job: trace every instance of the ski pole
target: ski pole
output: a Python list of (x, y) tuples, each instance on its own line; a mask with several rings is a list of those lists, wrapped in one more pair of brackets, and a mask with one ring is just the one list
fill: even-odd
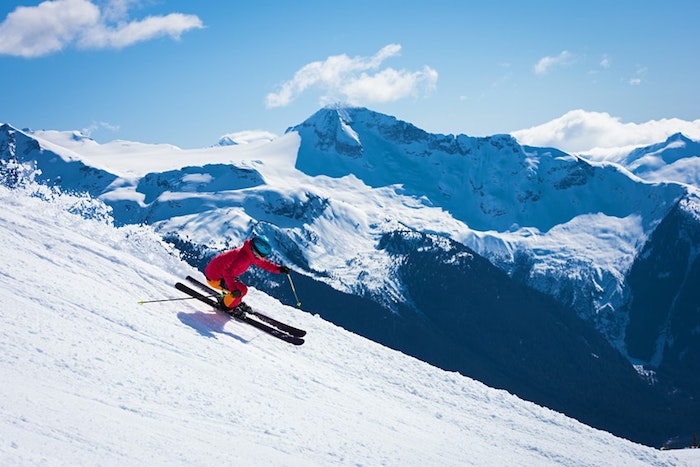
[(301, 302), (300, 302), (293, 282), (290, 273), (287, 273), (287, 276), (296, 301), (296, 305), (299, 309), (301, 306)]
[[(182, 298), (172, 298), (168, 299), (152, 300), (143, 300), (136, 302), (141, 305), (144, 304), (162, 302), (168, 302), (172, 301), (187, 300), (194, 299), (197, 297), (186, 297)], [(217, 295), (206, 295), (207, 298), (217, 297)]]

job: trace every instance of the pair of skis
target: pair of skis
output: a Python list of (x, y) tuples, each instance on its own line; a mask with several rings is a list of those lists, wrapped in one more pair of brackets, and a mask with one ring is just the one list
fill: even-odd
[(306, 331), (276, 320), (264, 314), (254, 310), (250, 310), (241, 316), (234, 316), (219, 307), (218, 302), (211, 297), (219, 292), (211, 288), (207, 285), (190, 276), (186, 276), (187, 281), (203, 292), (201, 292), (179, 282), (175, 284), (175, 288), (208, 305), (225, 314), (231, 318), (248, 324), (262, 331), (286, 342), (296, 345), (303, 345)]

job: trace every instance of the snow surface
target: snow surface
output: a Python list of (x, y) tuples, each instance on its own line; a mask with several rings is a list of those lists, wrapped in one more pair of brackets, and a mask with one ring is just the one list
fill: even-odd
[(3, 258), (0, 280), (0, 465), (481, 465), (675, 465), (700, 465), (700, 450), (660, 451), (618, 438), (455, 373), (446, 372), (348, 332), (319, 318), (285, 305), (252, 288), (248, 302), (278, 318), (308, 330), (307, 344), (296, 348), (215, 313), (199, 302), (186, 300), (139, 305), (138, 301), (183, 298), (171, 285), (187, 274), (198, 274), (149, 228), (136, 226), (114, 228), (104, 206), (84, 197), (60, 195), (41, 187), (13, 190), (0, 186), (0, 235)]

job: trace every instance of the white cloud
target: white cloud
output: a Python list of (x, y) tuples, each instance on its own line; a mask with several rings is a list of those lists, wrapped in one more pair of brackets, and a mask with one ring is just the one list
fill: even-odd
[(60, 0), (44, 2), (35, 7), (17, 7), (0, 25), (0, 53), (28, 57), (35, 57), (62, 50), (67, 43), (71, 42), (81, 29), (96, 23), (99, 19), (99, 9), (89, 1), (83, 0)]
[(612, 61), (611, 60), (607, 54), (604, 54), (602, 58), (600, 63), (600, 67), (604, 69), (609, 69), (611, 66)]
[(127, 16), (128, 11), (133, 5), (137, 5), (143, 0), (108, 0), (104, 6), (102, 12), (104, 19), (108, 21), (119, 21), (125, 19)]
[(282, 84), (277, 92), (269, 93), (266, 97), (266, 107), (282, 107), (288, 105), (308, 88), (320, 88), (325, 92), (320, 101), (324, 103), (342, 100), (351, 104), (363, 104), (393, 101), (409, 96), (413, 96), (434, 90), (437, 81), (438, 73), (426, 65), (422, 70), (413, 72), (388, 68), (372, 73), (367, 72), (378, 70), (386, 59), (399, 54), (401, 45), (391, 44), (384, 47), (372, 57), (357, 57), (351, 58), (344, 54), (329, 57), (324, 61), (312, 62), (299, 69), (291, 80)]
[(85, 30), (78, 43), (82, 48), (121, 48), (162, 36), (169, 36), (174, 39), (179, 39), (182, 33), (194, 28), (202, 28), (202, 22), (195, 16), (174, 13), (164, 16), (151, 16), (139, 21), (134, 21), (124, 24), (120, 24), (113, 29), (100, 24)]
[(127, 15), (128, 8), (137, 2), (133, 0), (108, 0), (102, 10), (90, 0), (47, 0), (34, 7), (19, 7), (10, 13), (0, 25), (0, 54), (31, 58), (43, 56), (60, 51), (73, 44), (83, 48), (121, 48), (139, 42), (166, 35), (176, 39), (183, 33), (189, 30), (203, 27), (201, 20), (197, 16), (174, 13), (164, 16), (152, 16), (138, 21), (129, 21)]
[(565, 50), (556, 56), (546, 56), (540, 59), (534, 67), (534, 73), (540, 75), (545, 74), (554, 67), (560, 66), (564, 66), (570, 64), (573, 58), (572, 54)]
[(628, 82), (631, 86), (635, 86), (640, 85), (647, 72), (647, 67), (639, 66), (638, 65), (635, 73), (633, 77), (628, 80)]
[(671, 119), (652, 120), (644, 123), (624, 123), (618, 118), (603, 112), (590, 112), (578, 109), (571, 111), (560, 117), (544, 124), (511, 133), (522, 144), (545, 147), (554, 147), (570, 153), (585, 154), (599, 160), (610, 159), (626, 154), (634, 148), (662, 142), (675, 133), (680, 132), (691, 138), (700, 140), (700, 120), (688, 121), (675, 118)]
[(96, 131), (104, 129), (110, 132), (114, 132), (118, 131), (120, 127), (118, 125), (114, 125), (107, 122), (92, 122), (88, 127), (81, 129), (81, 134), (91, 138)]
[(423, 89), (427, 91), (434, 90), (437, 79), (437, 72), (426, 66), (423, 70), (414, 72), (398, 71), (391, 68), (386, 69), (374, 75), (363, 74), (340, 88), (349, 103), (374, 102), (386, 102), (395, 101), (410, 95), (416, 95)]

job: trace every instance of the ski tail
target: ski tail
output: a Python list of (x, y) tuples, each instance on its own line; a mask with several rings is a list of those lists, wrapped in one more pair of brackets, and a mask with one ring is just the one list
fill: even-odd
[(204, 303), (213, 307), (213, 308), (220, 309), (217, 302), (211, 297), (203, 294), (179, 282), (175, 284), (175, 288), (199, 300)]
[(186, 280), (194, 285), (199, 289), (204, 292), (214, 294), (218, 294), (223, 293), (219, 290), (216, 290), (204, 283), (193, 277), (188, 275), (186, 278)]

